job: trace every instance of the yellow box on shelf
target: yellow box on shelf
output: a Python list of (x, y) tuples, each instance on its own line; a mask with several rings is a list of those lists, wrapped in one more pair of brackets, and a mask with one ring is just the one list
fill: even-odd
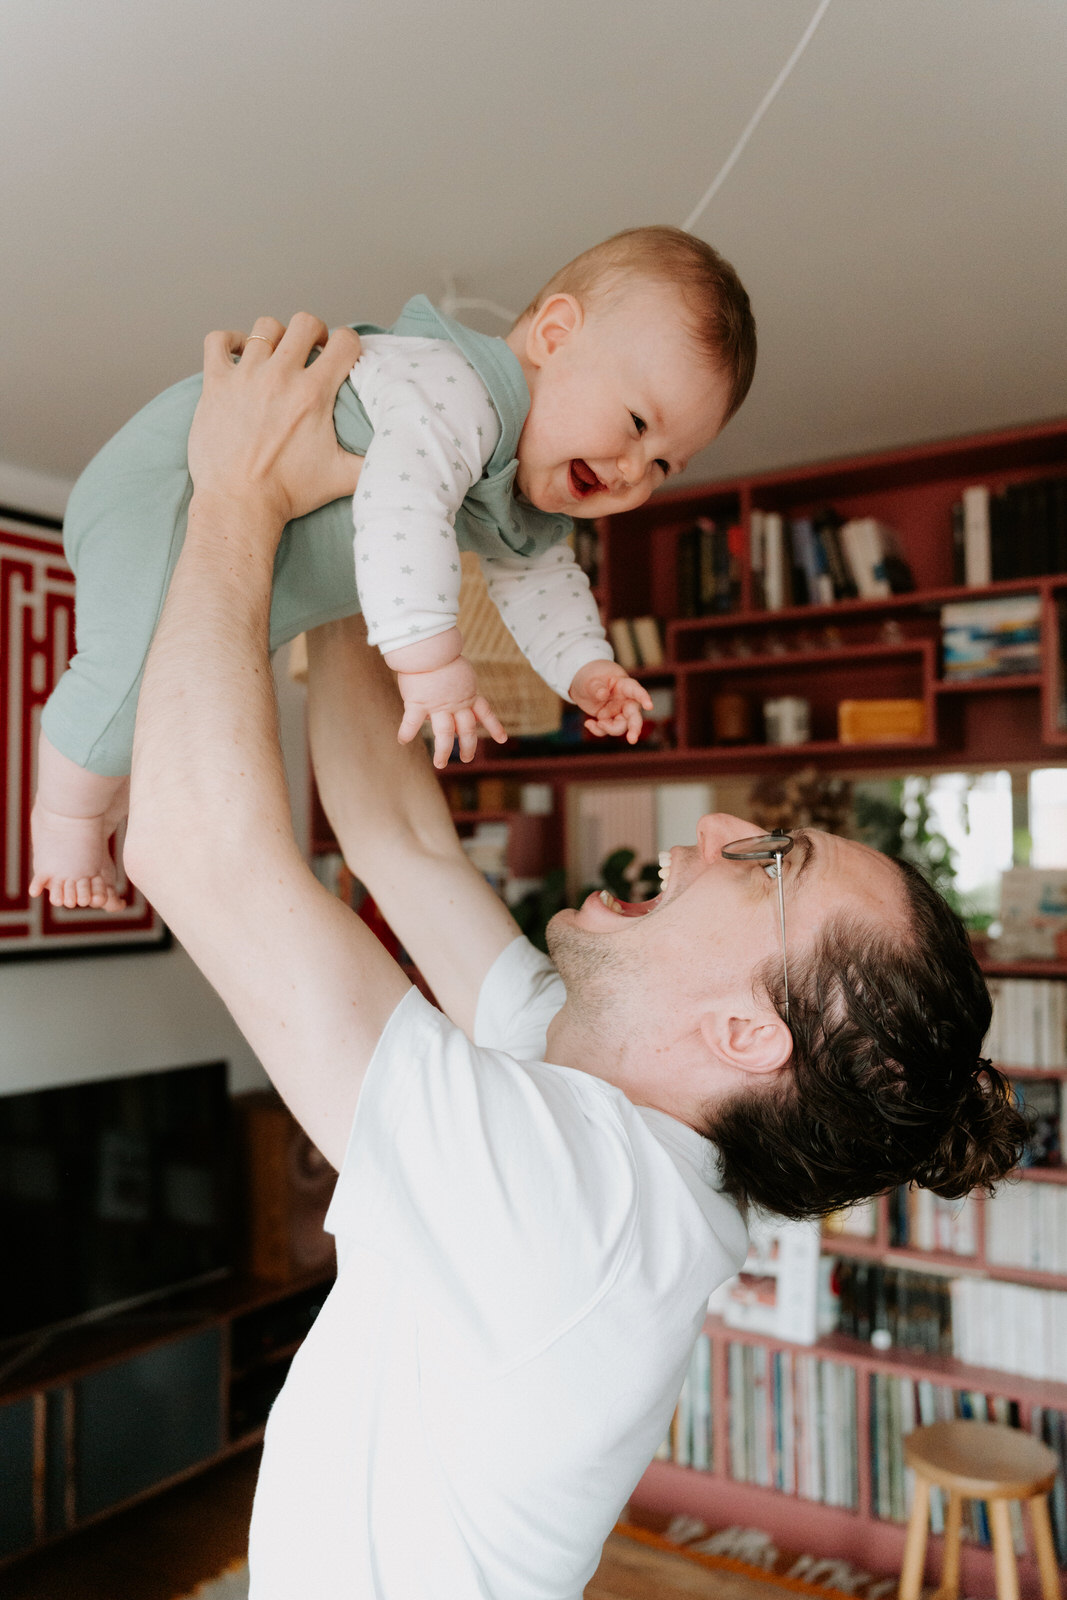
[(844, 700), (838, 704), (838, 735), (840, 742), (847, 744), (903, 743), (924, 738), (926, 731), (926, 714), (924, 702), (920, 699), (889, 699), (885, 700)]

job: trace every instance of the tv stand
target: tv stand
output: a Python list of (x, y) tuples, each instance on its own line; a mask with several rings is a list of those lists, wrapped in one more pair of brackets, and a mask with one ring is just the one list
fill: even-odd
[(291, 1361), (332, 1284), (332, 1275), (321, 1271), (276, 1283), (241, 1275), (227, 1276), (100, 1319), (0, 1346), (0, 1565), (24, 1555), (262, 1440), (267, 1414)]

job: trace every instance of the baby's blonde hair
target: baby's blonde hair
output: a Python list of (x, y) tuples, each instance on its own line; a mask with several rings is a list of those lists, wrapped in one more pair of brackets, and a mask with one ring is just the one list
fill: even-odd
[(626, 230), (589, 249), (560, 269), (544, 286), (522, 315), (531, 316), (554, 293), (569, 293), (585, 306), (611, 293), (623, 280), (635, 277), (674, 285), (681, 291), (692, 317), (692, 331), (700, 353), (728, 379), (728, 403), (724, 422), (739, 409), (751, 385), (756, 363), (756, 328), (748, 296), (734, 268), (706, 242), (676, 227), (655, 225)]

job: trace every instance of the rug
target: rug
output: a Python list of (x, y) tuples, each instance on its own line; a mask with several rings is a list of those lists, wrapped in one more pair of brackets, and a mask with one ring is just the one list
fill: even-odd
[[(694, 1518), (678, 1516), (671, 1519), (649, 1515), (616, 1525), (615, 1534), (687, 1558), (708, 1570), (717, 1570), (774, 1584), (786, 1590), (824, 1600), (884, 1600), (896, 1592), (898, 1579), (870, 1575), (842, 1561), (779, 1549), (764, 1531), (734, 1527), (716, 1531)], [(199, 1586), (186, 1600), (248, 1600), (248, 1567), (242, 1562), (222, 1575)]]

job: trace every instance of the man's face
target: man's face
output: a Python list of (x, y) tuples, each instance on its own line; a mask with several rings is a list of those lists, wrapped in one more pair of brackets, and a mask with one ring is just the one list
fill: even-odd
[(533, 505), (545, 511), (589, 518), (636, 508), (718, 435), (727, 405), (727, 382), (696, 349), (682, 295), (673, 286), (641, 281), (619, 289), (593, 305), (538, 361), (531, 377), (531, 407), (518, 446), (517, 490)]
[[(748, 1017), (764, 1000), (755, 995), (755, 977), (767, 963), (781, 962), (781, 936), (776, 882), (756, 863), (727, 860), (721, 848), (762, 831), (755, 823), (720, 812), (704, 817), (698, 826), (696, 844), (671, 849), (662, 895), (640, 907), (621, 907), (609, 895), (591, 894), (579, 909), (560, 912), (549, 926), (549, 948), (567, 986), (568, 1002), (628, 1043), (642, 1081), (622, 1084), (631, 1098), (691, 1121), (711, 1097), (699, 1051), (692, 1054), (693, 1069), (677, 1073), (663, 1041), (695, 1036), (710, 1008)], [(828, 920), (849, 915), (878, 928), (907, 925), (900, 874), (889, 859), (866, 846), (814, 830), (797, 830), (793, 850), (782, 859), (787, 952), (791, 964), (807, 952)], [(687, 1059), (674, 1048), (673, 1059)]]

